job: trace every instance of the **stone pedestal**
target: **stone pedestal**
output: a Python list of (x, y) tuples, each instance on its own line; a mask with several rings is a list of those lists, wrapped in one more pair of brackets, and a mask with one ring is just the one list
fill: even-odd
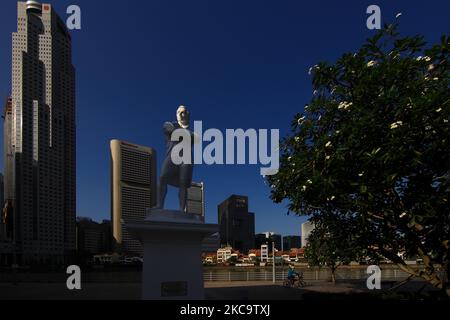
[(204, 300), (203, 267), (201, 257), (202, 242), (204, 238), (218, 232), (218, 226), (214, 224), (205, 224), (202, 217), (177, 211), (154, 209), (149, 211), (147, 218), (141, 223), (126, 224), (127, 229), (141, 241), (144, 249), (144, 257), (142, 287), (142, 299), (147, 300)]

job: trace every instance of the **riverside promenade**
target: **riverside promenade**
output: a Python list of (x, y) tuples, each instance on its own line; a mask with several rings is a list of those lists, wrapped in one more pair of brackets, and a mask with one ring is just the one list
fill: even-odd
[[(364, 281), (345, 281), (339, 282), (335, 285), (327, 281), (309, 281), (306, 287), (299, 289), (283, 287), (281, 282), (276, 283), (260, 281), (228, 282), (205, 282), (206, 300), (297, 300), (358, 298), (359, 294), (363, 298), (370, 297)], [(137, 283), (125, 283), (84, 283), (81, 291), (69, 291), (64, 283), (21, 283), (17, 285), (9, 283), (0, 283), (0, 300), (140, 300), (141, 294), (141, 285)], [(435, 290), (422, 281), (411, 281), (401, 289), (413, 292), (421, 289), (430, 290)], [(392, 282), (382, 283), (382, 289), (387, 290), (393, 286)]]

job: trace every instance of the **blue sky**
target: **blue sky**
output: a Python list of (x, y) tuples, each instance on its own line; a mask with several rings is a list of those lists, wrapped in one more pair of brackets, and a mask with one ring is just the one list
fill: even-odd
[[(311, 98), (311, 81), (307, 70), (319, 61), (333, 61), (343, 53), (354, 51), (374, 32), (366, 29), (366, 8), (374, 3), (381, 7), (383, 23), (393, 22), (397, 12), (402, 12), (400, 31), (404, 34), (423, 34), (430, 43), (438, 41), (440, 35), (449, 33), (450, 1), (320, 1), (204, 0), (184, 1), (180, 0), (116, 1), (59, 0), (51, 2), (62, 18), (66, 21), (66, 8), (73, 3), (79, 5), (82, 12), (82, 30), (73, 31), (73, 63), (77, 71), (77, 214), (98, 220), (110, 218), (110, 163), (109, 140), (119, 139), (153, 147), (159, 152), (158, 168), (164, 151), (164, 144), (161, 128), (164, 121), (173, 120), (177, 108), (181, 103), (191, 108), (192, 120), (202, 120), (204, 128), (232, 129), (236, 128), (279, 129), (283, 137), (288, 131), (291, 119)], [(193, 180), (206, 182), (207, 222), (217, 222), (217, 205), (231, 194), (249, 195), (250, 210), (256, 213), (256, 232), (273, 231), (286, 235), (300, 233), (300, 225), (305, 219), (286, 215), (286, 205), (274, 205), (269, 198), (270, 191), (259, 174), (259, 166), (197, 166)], [(0, 15), (0, 100), (11, 93), (11, 33), (16, 31), (16, 0), (3, 0)], [(176, 207), (176, 191), (171, 189), (168, 196), (169, 206)]]

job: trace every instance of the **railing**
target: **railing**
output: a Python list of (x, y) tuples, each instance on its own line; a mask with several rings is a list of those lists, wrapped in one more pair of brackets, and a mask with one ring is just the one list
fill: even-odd
[[(214, 282), (215, 281), (226, 281), (230, 282), (235, 281), (273, 281), (273, 272), (268, 270), (254, 271), (228, 271), (218, 270), (216, 271), (204, 271), (203, 275), (204, 281)], [(358, 280), (367, 279), (369, 275), (366, 272), (366, 268), (359, 268), (357, 269), (347, 269), (337, 270), (336, 275), (336, 279), (341, 280)], [(307, 281), (316, 280), (329, 280), (331, 277), (331, 273), (328, 269), (312, 270), (299, 270), (296, 271), (302, 271), (304, 279)], [(400, 269), (382, 269), (382, 280), (399, 280), (407, 278), (410, 275)], [(275, 274), (276, 281), (283, 281), (287, 276), (287, 271), (281, 271), (277, 270)]]

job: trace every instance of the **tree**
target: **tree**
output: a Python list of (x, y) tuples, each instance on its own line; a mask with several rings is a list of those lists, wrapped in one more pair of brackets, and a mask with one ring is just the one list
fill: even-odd
[(305, 251), (305, 256), (310, 266), (325, 266), (331, 269), (331, 279), (334, 285), (336, 281), (336, 272), (339, 266), (349, 264), (350, 262), (358, 260), (359, 256), (364, 250), (355, 246), (359, 245), (353, 239), (353, 232), (350, 232), (352, 227), (350, 220), (330, 214), (314, 223), (315, 227), (309, 236)]
[(255, 256), (251, 258), (251, 262), (255, 264), (259, 265), (260, 261), (261, 263), (261, 258), (256, 256)]
[[(449, 115), (450, 111), (449, 68), (450, 36), (443, 36), (440, 42), (428, 48), (422, 36), (400, 37), (395, 26), (389, 25), (372, 37), (355, 53), (346, 53), (333, 64), (322, 62), (312, 68), (314, 95), (303, 113), (297, 114), (292, 124), (292, 133), (282, 141), (280, 173), (267, 178), (272, 187), (271, 197), (277, 204), (287, 199), (290, 212), (311, 217), (327, 226), (326, 216), (346, 217), (352, 227), (354, 241), (373, 259), (386, 258), (399, 265), (402, 270), (428, 281), (436, 287), (444, 289), (449, 296), (450, 216), (449, 204), (450, 182)], [(421, 271), (405, 263), (399, 253), (423, 258), (425, 269)]]

